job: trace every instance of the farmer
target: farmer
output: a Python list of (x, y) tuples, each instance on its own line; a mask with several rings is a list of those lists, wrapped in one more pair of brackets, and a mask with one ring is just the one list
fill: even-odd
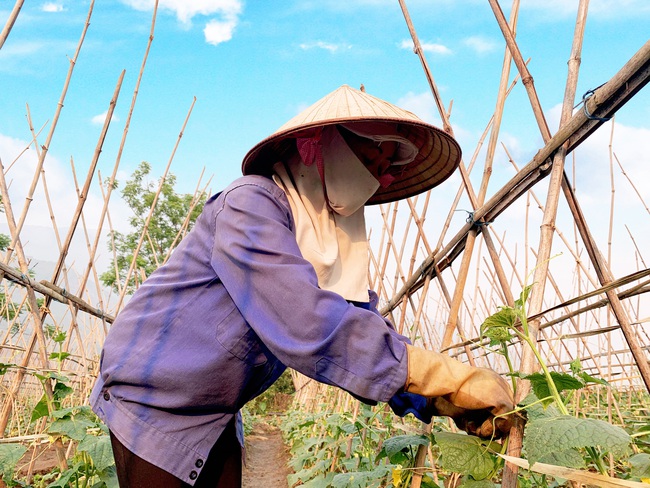
[(93, 409), (110, 429), (120, 487), (240, 487), (243, 441), (240, 408), (269, 387), (288, 366), (318, 381), (342, 388), (365, 402), (387, 402), (398, 416), (410, 413), (427, 423), (433, 415), (448, 415), (465, 431), (487, 437), (507, 434), (511, 423), (512, 394), (506, 381), (491, 370), (469, 366), (444, 355), (412, 346), (377, 311), (378, 296), (368, 289), (368, 250), (363, 206), (403, 199), (432, 188), (450, 176), (460, 161), (460, 148), (450, 136), (400, 108), (344, 85), (314, 104), (250, 150), (243, 162), (243, 176), (208, 200), (193, 229), (172, 254), (170, 260), (143, 283), (113, 324), (102, 351), (99, 377), (90, 398)]

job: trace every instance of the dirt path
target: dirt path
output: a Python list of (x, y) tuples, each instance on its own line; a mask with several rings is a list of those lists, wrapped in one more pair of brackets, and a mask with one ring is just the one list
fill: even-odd
[(243, 471), (243, 488), (288, 488), (287, 475), (291, 472), (287, 466), (288, 454), (280, 430), (276, 427), (260, 422), (255, 425), (252, 433), (246, 436), (246, 466)]

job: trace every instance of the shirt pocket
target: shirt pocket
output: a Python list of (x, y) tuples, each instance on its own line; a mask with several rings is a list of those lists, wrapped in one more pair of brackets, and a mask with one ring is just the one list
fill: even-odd
[(236, 306), (233, 303), (232, 310), (217, 324), (216, 331), (216, 339), (224, 349), (234, 356), (252, 366), (260, 366), (265, 364), (268, 360), (259, 338), (252, 328), (246, 323)]

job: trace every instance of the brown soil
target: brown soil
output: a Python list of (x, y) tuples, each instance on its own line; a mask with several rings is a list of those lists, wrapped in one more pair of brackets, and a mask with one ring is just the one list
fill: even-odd
[(246, 437), (246, 465), (243, 471), (243, 488), (288, 488), (287, 475), (291, 472), (287, 465), (289, 457), (288, 452), (279, 429), (264, 422), (256, 423), (252, 433)]
[[(26, 452), (16, 466), (18, 477), (23, 478), (28, 474), (30, 462), (33, 460), (32, 471), (32, 475), (49, 473), (52, 469), (58, 465), (58, 460), (56, 452), (50, 443), (46, 442), (35, 446), (31, 446)], [(6, 484), (0, 478), (0, 488), (6, 488)]]

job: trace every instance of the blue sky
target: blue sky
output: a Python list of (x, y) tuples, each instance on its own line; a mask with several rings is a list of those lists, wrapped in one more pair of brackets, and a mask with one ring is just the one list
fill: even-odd
[[(118, 174), (123, 181), (143, 159), (152, 163), (157, 176), (164, 170), (194, 96), (196, 103), (170, 171), (178, 177), (178, 191), (193, 192), (203, 168), (212, 180), (211, 190), (219, 190), (240, 174), (240, 162), (248, 150), (298, 112), (342, 84), (365, 85), (367, 92), (411, 110), (430, 123), (439, 120), (397, 0), (244, 1), (240, 0), (161, 0), (154, 38)], [(82, 182), (99, 136), (102, 120), (122, 68), (127, 71), (112, 125), (98, 166), (105, 178), (112, 170), (150, 30), (153, 0), (97, 0), (46, 163), (51, 192), (69, 207), (74, 205), (69, 160), (74, 159), (78, 177)], [(445, 104), (453, 103), (451, 121), (468, 161), (495, 106), (505, 44), (487, 0), (410, 0), (406, 2)], [(88, 12), (89, 1), (26, 2), (0, 56), (0, 155), (6, 167), (19, 156), (31, 138), (26, 120), (27, 103), (36, 129), (45, 126), (38, 142), (43, 143)], [(578, 1), (563, 0), (522, 0), (517, 35), (551, 127), (555, 131), (563, 93)], [(606, 82), (649, 39), (650, 3), (646, 0), (592, 0), (586, 29), (578, 91), (579, 95)], [(616, 147), (627, 170), (638, 181), (649, 181), (650, 90), (646, 88), (617, 114)], [(526, 164), (542, 144), (523, 85), (519, 84), (508, 100), (500, 138), (520, 166)], [(606, 188), (608, 167), (594, 171), (594, 159), (606, 153), (610, 132), (606, 128), (581, 149), (585, 163), (576, 170), (584, 179), (585, 202), (598, 201), (600, 174)], [(26, 151), (8, 173), (17, 202), (32, 176), (34, 152)], [(514, 173), (503, 150), (499, 150), (495, 162), (493, 193)], [(0, 21), (4, 24), (14, 1), (0, 1)], [(48, 225), (48, 216), (42, 211), (32, 217), (37, 225)], [(97, 193), (89, 201), (89, 210), (100, 205)], [(473, 174), (477, 187), (482, 172)], [(647, 184), (643, 195), (650, 202)], [(509, 3), (503, 2), (508, 17)]]

